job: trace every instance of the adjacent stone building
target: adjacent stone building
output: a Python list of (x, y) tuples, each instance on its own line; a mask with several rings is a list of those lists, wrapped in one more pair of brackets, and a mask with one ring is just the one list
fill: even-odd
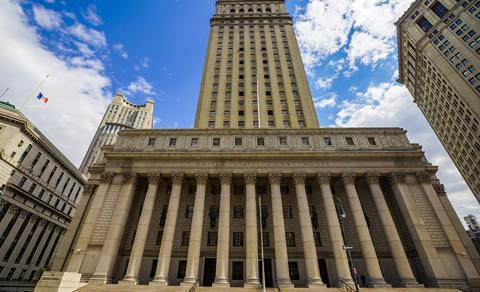
[(480, 202), (480, 44), (480, 1), (464, 0), (460, 1), (456, 0), (416, 0), (397, 23), (398, 32), (399, 70), (399, 81), (405, 85), (414, 97), (414, 101), (419, 107), (444, 146), (468, 185)]
[(480, 252), (480, 225), (474, 215), (469, 215), (465, 217), (464, 218), (464, 219), (470, 229), (466, 230), (478, 251)]
[(58, 246), (63, 237), (70, 222), (75, 213), (85, 182), (76, 167), (21, 113), (8, 103), (0, 102), (0, 240), (0, 291), (32, 291), (42, 271), (48, 269)]
[(91, 143), (80, 167), (80, 172), (88, 178), (88, 168), (97, 160), (101, 153), (101, 147), (107, 144), (114, 144), (117, 138), (118, 132), (124, 129), (151, 129), (153, 125), (153, 112), (154, 102), (149, 99), (145, 105), (135, 105), (127, 101), (122, 93), (118, 92), (115, 96), (113, 101), (108, 107)]
[[(185, 291), (197, 286), (260, 288), (263, 282), (269, 287), (291, 288), (308, 287), (313, 290), (354, 284), (344, 248), (346, 240), (351, 245), (354, 265), (369, 287), (430, 287), (480, 289), (479, 256), (454, 211), (442, 186), (435, 175), (437, 168), (427, 161), (420, 145), (410, 143), (404, 130), (396, 128), (319, 128), (298, 47), (292, 29), (292, 21), (282, 0), (217, 0), (216, 13), (211, 22), (211, 31), (196, 120), (195, 129), (159, 130), (123, 130), (115, 144), (102, 147), (104, 155), (89, 169), (91, 175), (80, 203), (81, 212), (74, 219), (49, 273), (45, 272), (37, 291), (69, 291), (82, 287), (80, 291), (118, 290), (141, 291), (169, 285)], [(336, 208), (341, 202), (347, 214), (343, 238)], [(259, 261), (263, 246), (264, 261)]]

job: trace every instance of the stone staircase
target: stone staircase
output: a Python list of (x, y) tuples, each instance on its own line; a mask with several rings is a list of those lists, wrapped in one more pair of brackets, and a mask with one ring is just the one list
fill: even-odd
[[(115, 292), (133, 292), (137, 291), (146, 292), (173, 292), (177, 291), (182, 292), (189, 292), (190, 287), (171, 286), (165, 287), (158, 287), (143, 285), (133, 286), (135, 285), (125, 285), (119, 284), (113, 285), (89, 284), (76, 290), (79, 292), (106, 292), (110, 291)], [(460, 292), (460, 290), (454, 289), (417, 288), (362, 288), (361, 291), (370, 292)], [(280, 290), (271, 288), (268, 288), (267, 292), (305, 292), (309, 291), (314, 292), (346, 292), (346, 290), (339, 288), (285, 288)], [(203, 287), (199, 287), (194, 290), (200, 292), (262, 292), (262, 289), (234, 288), (223, 288)]]

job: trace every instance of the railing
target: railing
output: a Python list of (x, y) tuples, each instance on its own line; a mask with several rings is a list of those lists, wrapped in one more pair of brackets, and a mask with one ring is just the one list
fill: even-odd
[(196, 280), (195, 282), (189, 290), (188, 292), (193, 292), (198, 288), (199, 284), (199, 280)]
[(346, 290), (348, 292), (356, 292), (356, 290), (349, 285), (349, 284), (342, 280), (340, 280), (340, 284), (341, 288)]

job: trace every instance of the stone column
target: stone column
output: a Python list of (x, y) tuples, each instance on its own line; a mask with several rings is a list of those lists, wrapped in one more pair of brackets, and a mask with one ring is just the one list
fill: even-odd
[[(32, 214), (26, 227), (18, 242), (17, 246), (14, 249), (8, 260), (9, 263), (13, 263), (16, 259), (22, 247), (30, 233), (36, 221), (39, 220), (37, 215)], [(33, 238), (33, 236), (31, 240), (32, 242)]]
[(244, 288), (260, 288), (261, 286), (259, 279), (258, 266), (258, 242), (257, 219), (257, 211), (256, 188), (256, 173), (247, 173), (244, 175), (246, 187), (245, 222), (246, 220), (246, 280), (244, 284)]
[[(36, 243), (39, 238), (39, 237), (45, 227), (45, 231), (48, 229), (44, 226), (48, 224), (46, 220), (42, 218), (41, 218), (33, 236), (28, 244), (27, 248), (23, 254), (22, 258), (20, 260), (19, 264), (22, 265), (26, 264), (27, 261), (29, 256), (33, 251), (39, 247), (35, 246)], [(46, 239), (46, 235), (44, 233), (42, 237)]]
[(81, 266), (86, 253), (89, 242), (96, 225), (103, 203), (106, 194), (111, 184), (114, 175), (110, 173), (103, 173), (100, 178), (101, 182), (96, 191), (95, 192), (90, 208), (85, 212), (87, 212), (84, 223), (81, 226), (81, 230), (78, 238), (72, 255), (66, 270), (68, 272), (80, 272)]
[(54, 226), (54, 230), (49, 242), (48, 243), (47, 247), (46, 247), (41, 259), (40, 258), (36, 261), (40, 260), (39, 267), (47, 267), (48, 262), (46, 262), (50, 259), (48, 259), (49, 253), (51, 250), (56, 248), (57, 247), (52, 245), (55, 243), (55, 239), (59, 236), (61, 236), (62, 228), (58, 226)]
[(28, 258), (27, 261), (28, 264), (33, 266), (37, 266), (37, 261), (40, 261), (40, 256), (42, 252), (42, 251), (51, 240), (49, 240), (49, 236), (52, 235), (52, 237), (56, 227), (53, 223), (47, 222), (47, 227), (40, 242), (37, 246), (34, 247), (35, 251), (33, 256), (31, 259), (30, 263), (28, 263)]
[(168, 286), (168, 276), (175, 233), (182, 188), (184, 174), (180, 172), (172, 173), (172, 188), (170, 196), (166, 219), (158, 259), (156, 274), (154, 281), (150, 282), (150, 285), (161, 286)]
[(396, 172), (391, 174), (392, 187), (395, 198), (402, 214), (413, 242), (416, 250), (424, 268), (427, 279), (425, 285), (436, 287), (440, 284), (441, 280), (447, 278), (447, 273), (444, 266), (434, 245), (425, 224), (415, 203), (412, 198), (412, 195), (405, 180), (405, 173), (400, 172)]
[(386, 287), (390, 286), (384, 280), (372, 240), (370, 234), (360, 200), (355, 185), (355, 174), (350, 173), (346, 173), (342, 176), (348, 199), (350, 208), (357, 233), (362, 253), (362, 256), (366, 266), (368, 277), (370, 287)]
[(20, 213), (20, 208), (17, 206), (13, 204), (9, 204), (11, 205), (7, 207), (9, 208), (4, 216), (4, 217), (0, 223), (0, 235), (4, 233), (10, 222), (19, 211)]
[[(26, 210), (21, 210), (19, 215), (16, 220), (15, 224), (14, 224), (9, 232), (8, 236), (6, 238), (3, 242), (3, 247), (0, 251), (0, 260), (3, 259), (14, 239), (18, 234), (18, 232), (22, 225), (25, 221), (26, 220), (29, 213), (30, 212), (24, 211)], [(20, 242), (18, 243), (22, 243), (24, 242)]]
[(187, 262), (186, 271), (186, 275), (182, 284), (187, 285), (194, 284), (198, 279), (198, 273), (200, 257), (202, 233), (203, 229), (203, 224), (205, 204), (206, 187), (208, 180), (208, 174), (202, 173), (195, 176), (197, 184), (192, 222), (191, 228)]
[(382, 226), (399, 276), (401, 285), (403, 287), (423, 287), (416, 280), (411, 268), (400, 238), (386, 201), (382, 190), (379, 183), (380, 173), (367, 173), (367, 180)]
[(285, 229), (280, 185), (281, 181), (281, 173), (270, 173), (269, 176), (270, 188), (271, 186), (272, 213), (274, 237), (275, 257), (276, 275), (278, 286), (281, 288), (293, 288), (293, 285), (290, 280), (288, 262), (288, 255), (286, 241)]
[(138, 284), (138, 279), (142, 262), (146, 242), (156, 198), (160, 176), (159, 174), (149, 174), (148, 178), (149, 184), (145, 197), (139, 221), (137, 227), (134, 241), (129, 260), (126, 274), (122, 283)]
[(322, 281), (319, 270), (318, 259), (311, 220), (310, 212), (305, 187), (305, 181), (306, 177), (305, 173), (295, 173), (294, 176), (295, 187), (297, 198), (298, 211), (299, 215), (302, 236), (304, 251), (305, 261), (308, 277), (309, 288), (317, 287), (321, 287), (325, 286)]
[(480, 283), (480, 277), (470, 257), (466, 256), (468, 253), (460, 238), (442, 203), (439, 197), (439, 194), (446, 196), (444, 186), (438, 183), (432, 185), (432, 179), (433, 173), (426, 172), (417, 173), (417, 177), (422, 186), (423, 189), (445, 233), (461, 267), (469, 283), (475, 283), (475, 287), (479, 287)]
[(99, 257), (95, 272), (90, 279), (88, 283), (96, 283), (100, 282), (106, 284), (111, 283), (112, 279), (113, 269), (125, 228), (135, 192), (136, 188), (137, 178), (135, 174), (123, 174), (123, 184), (120, 191), (106, 236), (101, 253)]
[(217, 251), (216, 276), (215, 281), (213, 284), (214, 287), (230, 287), (228, 270), (229, 272), (229, 248), (230, 226), (230, 194), (232, 173), (223, 173), (220, 175), (221, 183), (221, 195), (220, 202), (218, 236)]

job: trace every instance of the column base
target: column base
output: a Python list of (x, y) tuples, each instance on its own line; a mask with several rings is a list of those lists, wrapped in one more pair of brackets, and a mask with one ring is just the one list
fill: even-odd
[(410, 288), (422, 288), (425, 286), (417, 282), (417, 280), (413, 278), (414, 279), (400, 279), (400, 285), (401, 287)]
[(148, 283), (149, 286), (164, 287), (168, 286), (168, 280), (162, 277), (158, 277), (160, 278), (156, 278), (152, 281)]
[(372, 280), (368, 282), (368, 287), (375, 288), (391, 288), (392, 286), (384, 281), (384, 279), (375, 279), (377, 280)]
[(294, 288), (294, 284), (289, 280), (278, 280), (277, 283), (278, 287), (281, 288)]
[(191, 286), (195, 284), (198, 280), (199, 279), (193, 278), (185, 278), (183, 282), (180, 283), (180, 286), (185, 287)]
[(123, 280), (119, 281), (119, 284), (126, 285), (138, 285), (138, 279), (134, 278), (136, 277), (130, 276), (126, 276)]
[(313, 279), (315, 280), (311, 280), (311, 281), (308, 285), (309, 288), (319, 288), (326, 287), (326, 285), (321, 281), (323, 280), (317, 279)]
[(214, 284), (213, 282), (212, 287), (230, 288), (228, 287), (230, 287), (230, 283), (229, 283), (228, 279), (215, 279)]
[(244, 283), (244, 288), (251, 288), (258, 289), (262, 287), (261, 283), (260, 283), (259, 279), (252, 279), (248, 280), (248, 281)]
[(110, 284), (114, 281), (112, 281), (112, 276), (107, 275), (95, 274), (91, 276), (88, 283), (91, 284)]

